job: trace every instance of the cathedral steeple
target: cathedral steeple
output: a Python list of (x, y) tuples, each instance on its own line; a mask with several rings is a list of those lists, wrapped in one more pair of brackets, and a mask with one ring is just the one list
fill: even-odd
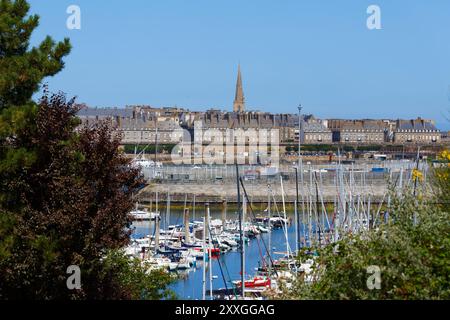
[(236, 112), (244, 112), (245, 110), (245, 101), (242, 84), (242, 80), (240, 68), (240, 65), (238, 65), (238, 73), (236, 86), (236, 90), (235, 97), (233, 105), (233, 111)]

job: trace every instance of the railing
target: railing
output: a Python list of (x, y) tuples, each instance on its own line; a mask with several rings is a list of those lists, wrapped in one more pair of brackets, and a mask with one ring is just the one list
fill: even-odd
[[(234, 165), (165, 165), (159, 168), (149, 168), (143, 169), (144, 175), (148, 180), (155, 180), (161, 183), (174, 183), (178, 182), (187, 183), (198, 183), (206, 181), (208, 182), (227, 183), (236, 180), (236, 171)], [(417, 165), (413, 162), (395, 161), (381, 161), (383, 162), (359, 163), (342, 165), (346, 177), (352, 176), (357, 179), (366, 179), (374, 183), (379, 182), (385, 182), (388, 177), (398, 175), (401, 170), (406, 173), (412, 170)], [(281, 165), (277, 170), (258, 165), (239, 165), (239, 171), (244, 180), (249, 181), (255, 180), (261, 182), (279, 181), (280, 174), (285, 182), (288, 183), (295, 181), (295, 173), (294, 166)], [(324, 184), (329, 184), (334, 182), (335, 177), (338, 166), (335, 164), (303, 164), (303, 171), (304, 179), (309, 179), (309, 175), (312, 170), (314, 175), (321, 179)], [(382, 168), (381, 172), (375, 172), (373, 168)], [(419, 169), (427, 164), (421, 162)]]

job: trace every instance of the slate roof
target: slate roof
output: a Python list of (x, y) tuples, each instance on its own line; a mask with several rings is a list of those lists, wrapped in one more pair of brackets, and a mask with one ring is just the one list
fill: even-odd
[(98, 116), (99, 118), (102, 117), (117, 117), (115, 116), (124, 117), (132, 117), (133, 113), (133, 110), (129, 108), (110, 108), (84, 107), (78, 112), (78, 116), (81, 117), (88, 117), (93, 118)]
[(424, 120), (419, 118), (420, 119), (408, 120), (398, 120), (397, 123), (397, 130), (414, 130), (412, 131), (421, 130), (434, 131), (438, 131), (438, 130), (432, 122), (428, 120)]

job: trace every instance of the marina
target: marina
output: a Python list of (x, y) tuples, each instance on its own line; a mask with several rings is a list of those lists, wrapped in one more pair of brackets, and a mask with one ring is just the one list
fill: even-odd
[[(31, 310), (35, 315), (46, 304), (45, 316), (56, 314), (55, 305), (36, 301), (76, 302), (69, 315), (113, 312), (116, 317), (142, 308), (144, 316), (166, 319), (215, 318), (224, 315), (288, 319), (308, 314), (335, 317), (340, 310), (335, 301), (450, 300), (450, 84), (446, 71), (450, 66), (446, 33), (450, 28), (450, 1), (406, 3), (386, 1), (371, 5), (353, 1), (326, 3), (326, 7), (318, 1), (135, 1), (131, 6), (119, 1), (80, 1), (50, 5), (44, 0), (0, 0), (0, 300), (12, 305), (12, 312)], [(353, 305), (345, 304), (344, 318), (357, 313)], [(101, 301), (127, 301), (131, 308)], [(17, 302), (32, 302), (32, 308), (17, 308)], [(316, 301), (332, 301), (334, 306), (322, 308)], [(98, 310), (84, 312), (83, 304)]]
[[(210, 261), (207, 257), (205, 267), (209, 277), (209, 273), (212, 267), (212, 290), (218, 291), (227, 287), (231, 289), (232, 283), (241, 277), (240, 268), (240, 254), (238, 246), (238, 237), (234, 241), (231, 239), (226, 240), (222, 237), (220, 238), (229, 244), (228, 249), (225, 245), (218, 255), (213, 254)], [(265, 265), (263, 250), (261, 241), (265, 241), (267, 244), (271, 242), (271, 250), (273, 255), (279, 258), (285, 256), (286, 244), (286, 240), (285, 233), (282, 228), (277, 228), (272, 230), (271, 235), (267, 232), (258, 234), (258, 236), (252, 237), (245, 242), (246, 265), (245, 270), (246, 279), (253, 279), (253, 276)], [(203, 253), (199, 250), (200, 254), (191, 256), (197, 258), (194, 263), (183, 265), (174, 263), (166, 268), (177, 274), (179, 278), (171, 287), (180, 299), (202, 299), (202, 270), (204, 266)], [(155, 228), (156, 221), (135, 221), (133, 224), (133, 239), (139, 243), (139, 239), (146, 239)], [(170, 225), (178, 225), (183, 219), (183, 210), (171, 210)], [(289, 247), (295, 248), (295, 230), (294, 226), (291, 222), (287, 227)], [(218, 221), (222, 214), (220, 210), (216, 210), (211, 212), (212, 221)], [(144, 247), (147, 247), (149, 241), (141, 241)], [(170, 237), (161, 236), (161, 239), (173, 239), (177, 237)], [(293, 221), (293, 211), (289, 215), (289, 221)], [(139, 249), (136, 249), (135, 254), (140, 255)], [(249, 286), (247, 280), (245, 285)], [(208, 284), (208, 291), (211, 289)], [(234, 292), (238, 293), (239, 289)], [(251, 229), (247, 227), (247, 231)]]
[[(309, 165), (305, 170), (302, 165), (293, 167), (294, 177), (278, 172), (269, 180), (264, 180), (266, 187), (259, 186), (259, 192), (266, 194), (266, 202), (253, 203), (254, 180), (249, 181), (245, 175), (239, 174), (239, 166), (235, 167), (236, 204), (228, 206), (228, 200), (234, 196), (222, 198), (219, 205), (215, 204), (212, 209), (208, 202), (198, 202), (196, 196), (185, 191), (184, 200), (178, 199), (178, 205), (172, 207), (172, 194), (168, 189), (163, 198), (157, 190), (143, 206), (136, 202), (136, 207), (131, 213), (134, 220), (132, 242), (124, 251), (130, 256), (138, 257), (150, 270), (161, 269), (177, 274), (177, 280), (171, 287), (180, 299), (264, 299), (273, 292), (279, 292), (281, 284), (286, 285), (300, 273), (304, 274), (303, 281), (309, 281), (309, 275), (315, 264), (316, 249), (333, 243), (346, 234), (361, 234), (389, 221), (390, 195), (388, 185), (399, 194), (412, 187), (416, 193), (417, 180), (426, 178), (428, 165), (417, 158), (416, 163), (397, 162), (376, 170), (360, 170), (337, 163), (332, 170), (314, 170)], [(386, 182), (382, 196), (377, 197), (367, 187), (373, 179), (382, 179)], [(334, 196), (325, 200), (323, 189), (325, 184), (331, 184), (334, 188)], [(294, 186), (295, 193), (289, 204), (285, 185)], [(306, 249), (310, 257), (301, 261), (296, 257), (301, 248)]]
[[(235, 247), (230, 249), (218, 256), (212, 257), (212, 286), (213, 290), (223, 289), (227, 287), (231, 287), (231, 282), (240, 278), (240, 257), (239, 248)], [(203, 259), (198, 259), (195, 265), (183, 270), (174, 271), (180, 277), (171, 287), (180, 299), (202, 299), (202, 279)], [(256, 273), (258, 268), (262, 266), (261, 251), (261, 244), (258, 243), (258, 239), (254, 238), (246, 242), (245, 246), (246, 258), (246, 278), (251, 279)], [(134, 232), (133, 237), (140, 238), (148, 235), (149, 231), (154, 228), (154, 222), (147, 221), (133, 222)], [(272, 233), (272, 252), (281, 251), (286, 247), (285, 235), (282, 229), (275, 229)], [(171, 213), (171, 223), (176, 224), (182, 221), (183, 214), (182, 210), (173, 210)], [(290, 246), (294, 247), (295, 237), (295, 232), (293, 224), (288, 226), (288, 236)], [(211, 212), (212, 219), (216, 219), (220, 218), (221, 212), (218, 210)], [(257, 236), (263, 239), (268, 243), (269, 236), (268, 232)], [(208, 274), (210, 269), (208, 260), (206, 263), (206, 270)], [(220, 268), (223, 268), (226, 282), (222, 276)], [(292, 218), (293, 214), (292, 212), (289, 217)], [(284, 256), (279, 253), (278, 257)]]

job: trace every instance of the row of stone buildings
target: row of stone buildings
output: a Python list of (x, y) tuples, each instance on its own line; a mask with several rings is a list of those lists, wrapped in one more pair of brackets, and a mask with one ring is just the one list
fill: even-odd
[(250, 132), (256, 132), (256, 136), (249, 134), (246, 138), (246, 142), (258, 143), (264, 135), (268, 135), (269, 140), (272, 135), (277, 135), (280, 144), (297, 144), (300, 138), (302, 144), (328, 144), (332, 143), (374, 145), (390, 143), (399, 144), (438, 144), (441, 139), (441, 132), (437, 129), (432, 121), (419, 118), (411, 120), (352, 120), (330, 119), (326, 120), (318, 119), (311, 115), (303, 115), (300, 122), (297, 114), (274, 114), (259, 112), (225, 112), (217, 110), (209, 110), (205, 112), (194, 112), (179, 108), (155, 108), (144, 106), (135, 106), (122, 109), (116, 108), (83, 108), (78, 114), (84, 123), (90, 123), (100, 120), (111, 121), (114, 126), (123, 133), (123, 143), (128, 144), (179, 143), (188, 132), (191, 136), (192, 141), (195, 137), (195, 128), (202, 131), (202, 143), (212, 143), (220, 131), (225, 141), (225, 134), (232, 132), (235, 138)]
[(410, 144), (438, 144), (441, 139), (441, 134), (432, 121), (419, 118), (411, 120), (343, 120), (337, 119), (325, 120), (317, 119), (311, 115), (302, 115), (301, 120), (298, 114), (274, 114), (262, 112), (246, 112), (241, 72), (239, 67), (237, 76), (235, 97), (233, 103), (233, 112), (225, 112), (218, 110), (209, 110), (205, 112), (191, 111), (180, 108), (155, 108), (148, 106), (132, 106), (121, 109), (115, 108), (83, 108), (79, 113), (80, 118), (86, 123), (101, 120), (111, 121), (123, 135), (123, 144), (149, 144), (158, 143), (162, 144), (175, 143), (188, 139), (195, 143), (209, 144), (215, 141), (242, 141), (246, 143), (258, 144), (267, 140), (281, 144), (298, 144), (299, 140), (303, 144), (329, 144), (333, 143), (356, 144), (382, 144), (387, 143)]

